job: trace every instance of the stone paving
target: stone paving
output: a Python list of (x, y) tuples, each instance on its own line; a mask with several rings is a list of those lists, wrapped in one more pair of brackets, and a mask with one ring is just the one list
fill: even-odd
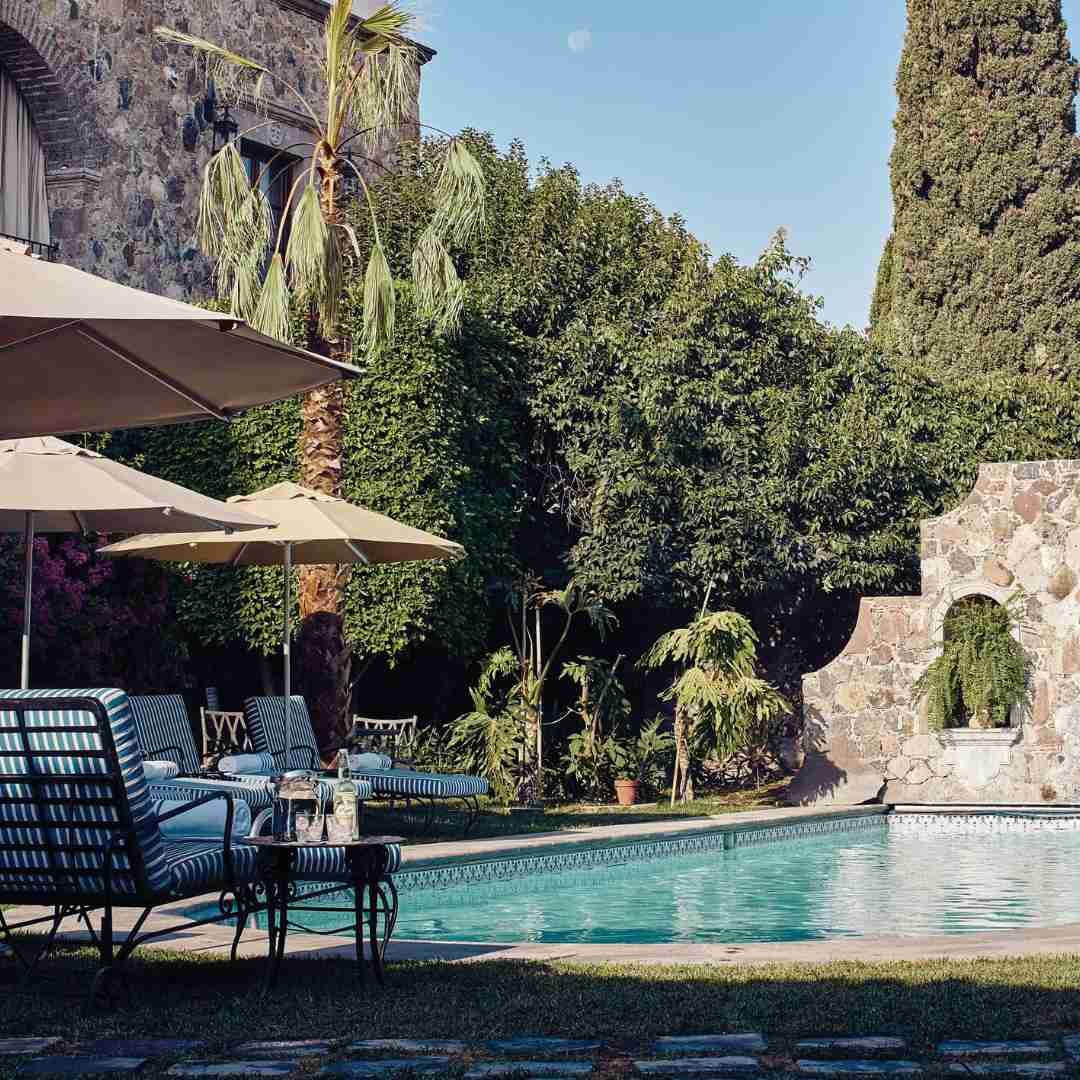
[(895, 1035), (863, 1034), (803, 1038), (795, 1043), (793, 1058), (769, 1051), (768, 1041), (761, 1032), (660, 1036), (647, 1045), (650, 1056), (634, 1056), (625, 1046), (600, 1039), (569, 1039), (528, 1035), (475, 1043), (451, 1039), (383, 1038), (346, 1042), (310, 1039), (253, 1041), (237, 1044), (214, 1060), (208, 1057), (205, 1041), (173, 1039), (107, 1039), (70, 1043), (57, 1036), (0, 1039), (0, 1060), (18, 1076), (88, 1077), (147, 1072), (185, 1078), (318, 1076), (351, 1080), (390, 1080), (398, 1076), (448, 1076), (458, 1080), (500, 1080), (505, 1077), (532, 1080), (575, 1080), (617, 1074), (620, 1080), (671, 1078), (675, 1080), (779, 1080), (786, 1077), (827, 1078), (950, 1076), (964, 1073), (974, 1077), (1052, 1080), (1080, 1073), (1080, 1032), (1063, 1034), (1059, 1039), (1000, 1041), (945, 1040), (929, 1054), (913, 1054), (906, 1039)]

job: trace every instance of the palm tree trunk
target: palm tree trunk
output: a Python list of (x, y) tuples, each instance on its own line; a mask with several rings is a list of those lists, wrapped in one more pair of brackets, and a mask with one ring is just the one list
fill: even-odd
[(692, 801), (694, 796), (692, 778), (690, 772), (690, 755), (685, 712), (676, 706), (674, 729), (675, 747), (676, 751), (672, 782), (671, 804)]
[[(299, 664), (306, 698), (320, 748), (338, 744), (349, 729), (351, 654), (343, 632), (345, 591), (349, 570), (348, 566), (318, 565), (300, 569), (299, 605), (301, 626), (298, 642)], [(302, 485), (338, 498), (342, 493), (345, 395), (343, 385), (339, 382), (310, 392), (303, 401), (300, 443), (300, 472)], [(341, 176), (332, 159), (318, 148), (323, 181), (320, 198), (324, 218), (333, 226), (340, 216), (336, 195)], [(340, 341), (319, 341), (316, 318), (310, 319), (309, 348), (329, 354), (332, 359), (347, 360), (349, 355)]]

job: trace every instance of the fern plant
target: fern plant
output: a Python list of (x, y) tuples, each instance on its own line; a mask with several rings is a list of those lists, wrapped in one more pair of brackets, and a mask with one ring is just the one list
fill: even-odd
[(1017, 592), (1003, 605), (984, 597), (971, 597), (958, 601), (947, 614), (943, 629), (942, 651), (915, 683), (916, 700), (926, 697), (928, 722), (931, 730), (938, 731), (951, 727), (991, 728), (1008, 726), (1010, 709), (1027, 702), (1030, 661), (1011, 631), (1022, 612), (1022, 594)]
[(488, 656), (476, 686), (469, 691), (473, 708), (451, 723), (447, 749), (456, 755), (456, 767), (464, 772), (478, 774), (488, 780), (494, 798), (503, 805), (509, 804), (517, 795), (529, 740), (528, 715), (520, 696), (519, 687), (513, 678), (519, 671), (518, 657), (506, 646)]

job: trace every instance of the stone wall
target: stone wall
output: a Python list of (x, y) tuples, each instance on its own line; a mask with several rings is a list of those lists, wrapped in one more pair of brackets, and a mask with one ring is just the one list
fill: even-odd
[[(207, 89), (187, 50), (162, 43), (151, 32), (160, 23), (222, 43), (267, 65), (281, 78), (319, 101), (321, 92), (320, 58), (325, 4), (315, 0), (0, 0), (0, 64), (11, 73), (30, 106), (46, 151), (51, 225), (61, 260), (118, 281), (182, 299), (207, 295), (207, 267), (195, 248), (194, 229), (201, 172), (211, 152), (213, 134)], [(283, 147), (308, 138), (297, 102), (279, 85), (271, 94), (265, 124), (251, 138), (268, 146)], [(257, 119), (249, 112), (240, 113), (241, 128)]]
[[(853, 778), (859, 777), (861, 794), (876, 787), (884, 801), (895, 803), (1080, 803), (1080, 516), (1080, 461), (982, 465), (974, 490), (954, 511), (921, 524), (922, 596), (863, 599), (854, 633), (841, 655), (820, 670), (804, 677), (806, 766), (796, 785), (802, 801), (843, 801), (851, 796)], [(913, 702), (912, 684), (939, 652), (944, 617), (955, 600), (975, 594), (1006, 601), (1019, 588), (1024, 594), (1024, 617), (1017, 633), (1032, 663), (1031, 706), (1015, 715), (1011, 729), (929, 731), (923, 704)]]

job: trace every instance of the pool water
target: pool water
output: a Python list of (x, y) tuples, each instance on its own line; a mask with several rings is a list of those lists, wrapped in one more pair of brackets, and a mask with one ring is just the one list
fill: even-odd
[[(593, 869), (537, 873), (510, 880), (466, 884), (448, 888), (410, 888), (404, 880), (396, 937), (461, 942), (627, 943), (792, 941), (884, 934), (927, 935), (1051, 926), (1080, 920), (1080, 831), (944, 835), (914, 835), (882, 825), (878, 827), (625, 863)], [(297, 922), (315, 928), (329, 928), (333, 916), (297, 912)]]

